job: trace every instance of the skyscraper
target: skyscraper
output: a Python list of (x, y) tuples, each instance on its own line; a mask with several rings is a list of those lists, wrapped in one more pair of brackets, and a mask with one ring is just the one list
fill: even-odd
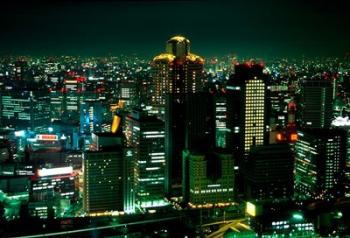
[(148, 116), (143, 112), (139, 110), (133, 110), (126, 118), (126, 129), (125, 133), (126, 135), (127, 145), (134, 148), (134, 154), (136, 165), (136, 203), (142, 208), (153, 207), (157, 207), (165, 205), (164, 199), (165, 195), (165, 172), (166, 164), (164, 142), (165, 138), (164, 127), (164, 122), (158, 119), (154, 116)]
[(300, 124), (306, 128), (327, 128), (331, 125), (332, 117), (332, 103), (333, 97), (332, 84), (332, 80), (320, 79), (309, 79), (307, 80), (303, 80), (301, 84), (301, 93), (300, 97), (301, 113), (301, 120)]
[(152, 106), (157, 107), (163, 108), (165, 104), (165, 95), (169, 93), (176, 94), (181, 101), (181, 96), (186, 93), (194, 93), (202, 90), (204, 84), (203, 77), (203, 71), (204, 59), (197, 55), (190, 53), (190, 41), (182, 36), (174, 36), (166, 42), (166, 52), (154, 57), (152, 64), (152, 70), (153, 88), (151, 93), (152, 97), (151, 100)]
[(243, 192), (243, 181), (242, 166), (244, 161), (247, 157), (252, 147), (263, 145), (266, 143), (268, 137), (267, 128), (268, 130), (267, 114), (268, 110), (266, 92), (266, 74), (263, 73), (264, 66), (251, 61), (243, 64), (237, 64), (235, 67), (235, 72), (230, 78), (226, 87), (227, 95), (227, 126), (228, 130), (227, 137), (227, 148), (231, 149), (235, 156), (235, 169), (239, 169), (236, 173), (236, 194), (240, 196)]
[(342, 181), (343, 173), (345, 168), (346, 146), (346, 132), (340, 129), (304, 129), (298, 132), (298, 140), (295, 146), (296, 159), (295, 162), (295, 179), (294, 183), (295, 189), (295, 196), (301, 198), (316, 198), (323, 199), (332, 196), (340, 195), (343, 191), (334, 191), (335, 186)]
[(104, 215), (109, 214), (112, 212), (134, 212), (134, 199), (135, 195), (134, 190), (134, 172), (133, 151), (129, 148), (123, 146), (123, 139), (120, 134), (106, 133), (98, 133), (92, 135), (92, 141), (90, 150), (85, 152), (83, 160), (84, 186), (83, 203), (85, 211), (91, 215)]
[(195, 150), (209, 150), (215, 146), (215, 116), (213, 95), (209, 93), (201, 92), (185, 94), (183, 103), (176, 99), (173, 94), (168, 94), (166, 97), (165, 124), (165, 143), (166, 157), (168, 161), (167, 172), (168, 181), (167, 182), (167, 194), (180, 195), (181, 191), (182, 167), (182, 152), (184, 149)]
[(266, 76), (263, 72), (264, 67), (262, 65), (249, 62), (248, 63), (236, 65), (234, 75), (232, 75), (227, 86), (227, 120), (229, 132), (228, 141), (228, 145), (233, 151), (237, 152), (240, 157), (247, 155), (250, 150), (251, 146), (263, 145), (266, 140), (267, 117), (266, 96)]

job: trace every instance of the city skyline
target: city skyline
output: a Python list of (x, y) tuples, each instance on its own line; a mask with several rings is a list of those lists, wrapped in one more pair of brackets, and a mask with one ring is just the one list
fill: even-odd
[(173, 0), (52, 0), (44, 2), (33, 0), (0, 2), (0, 237), (117, 237), (276, 238), (350, 237), (350, 46), (349, 15), (345, 2), (338, 0), (283, 1)]
[(241, 57), (255, 57), (259, 58), (315, 56), (345, 56), (350, 49), (347, 43), (350, 39), (350, 34), (346, 29), (350, 19), (346, 11), (346, 4), (342, 1), (310, 1), (306, 2), (298, 1), (280, 3), (275, 1), (255, 1), (243, 2), (200, 0), (194, 1), (142, 1), (138, 0), (128, 1), (96, 1), (92, 0), (71, 2), (66, 0), (49, 2), (19, 0), (2, 2), (4, 11), (0, 16), (0, 25), (3, 31), (0, 41), (0, 55), (31, 55), (35, 56), (52, 55), (104, 56), (122, 54), (132, 54), (136, 53), (150, 58), (156, 55), (163, 47), (168, 36), (180, 34), (186, 36), (196, 43), (193, 50), (206, 57), (219, 56), (227, 54), (236, 54)]

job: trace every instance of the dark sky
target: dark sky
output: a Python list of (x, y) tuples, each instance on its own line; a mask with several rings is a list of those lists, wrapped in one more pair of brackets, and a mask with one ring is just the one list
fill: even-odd
[(44, 2), (31, 0), (0, 2), (0, 54), (33, 55), (58, 55), (63, 54), (88, 56), (93, 55), (124, 54), (137, 53), (150, 57), (164, 50), (165, 42), (169, 37), (175, 34), (183, 34), (191, 40), (193, 52), (204, 56), (223, 55), (229, 53), (236, 53), (244, 58), (248, 56), (266, 58), (276, 56), (341, 56), (350, 50), (350, 11), (344, 0), (325, 1), (321, 0), (274, 0), (267, 1), (259, 0), (229, 1), (193, 0), (183, 1), (149, 0), (115, 1), (109, 0), (96, 1), (90, 0), (86, 1), (48, 0)]

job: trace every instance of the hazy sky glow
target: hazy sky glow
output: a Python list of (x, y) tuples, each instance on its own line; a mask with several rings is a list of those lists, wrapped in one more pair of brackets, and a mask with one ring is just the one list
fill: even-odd
[(350, 16), (347, 12), (346, 1), (337, 0), (333, 1), (300, 0), (292, 1), (260, 1), (256, 0), (246, 1), (212, 1), (208, 0), (196, 1), (95, 1), (49, 1), (45, 3), (30, 0), (1, 3), (0, 24), (1, 33), (0, 42), (0, 54), (58, 55), (62, 54), (81, 55), (103, 55), (125, 53), (138, 53), (150, 57), (162, 51), (169, 36), (176, 34), (183, 34), (191, 40), (193, 51), (203, 56), (221, 55), (229, 53), (236, 53), (240, 56), (255, 56), (264, 58), (274, 56), (299, 56), (303, 54), (313, 56), (343, 55), (350, 50)]

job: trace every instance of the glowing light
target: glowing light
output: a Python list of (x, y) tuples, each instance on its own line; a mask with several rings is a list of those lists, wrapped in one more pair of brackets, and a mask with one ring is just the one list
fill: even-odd
[(71, 174), (73, 172), (73, 168), (71, 166), (69, 167), (64, 167), (48, 169), (45, 168), (37, 170), (37, 174), (39, 177), (52, 176), (56, 175)]
[(50, 133), (53, 132), (53, 128), (51, 127), (49, 127), (48, 130)]
[(246, 213), (251, 216), (255, 217), (256, 215), (256, 207), (253, 203), (247, 202), (246, 207)]
[(293, 219), (296, 220), (303, 220), (304, 218), (302, 214), (298, 213), (294, 213), (292, 216)]
[(25, 131), (23, 130), (19, 131), (16, 131), (14, 132), (16, 137), (24, 137), (25, 135)]
[(350, 121), (348, 116), (344, 117), (337, 117), (332, 121), (332, 125), (335, 126), (350, 126)]
[(290, 136), (290, 140), (293, 141), (297, 141), (298, 139), (298, 134), (294, 133), (293, 132)]
[(174, 61), (176, 57), (174, 56), (176, 55), (164, 53), (159, 55), (155, 57), (154, 57), (153, 61), (159, 61), (163, 60), (170, 61), (170, 62)]
[(282, 134), (280, 133), (278, 133), (277, 136), (276, 136), (278, 141), (282, 141)]
[(121, 119), (118, 115), (114, 115), (112, 124), (111, 128), (111, 132), (114, 133), (116, 133), (118, 130), (121, 120)]

